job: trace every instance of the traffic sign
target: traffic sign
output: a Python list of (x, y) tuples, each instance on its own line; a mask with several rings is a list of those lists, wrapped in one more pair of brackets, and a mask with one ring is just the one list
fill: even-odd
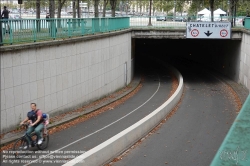
[(220, 32), (220, 36), (223, 37), (227, 37), (228, 33), (229, 32), (225, 29), (222, 29)]
[(229, 22), (187, 22), (186, 27), (186, 38), (211, 39), (230, 39), (231, 37), (231, 23)]
[(199, 31), (197, 29), (193, 29), (191, 32), (191, 34), (193, 37), (197, 37), (199, 35)]

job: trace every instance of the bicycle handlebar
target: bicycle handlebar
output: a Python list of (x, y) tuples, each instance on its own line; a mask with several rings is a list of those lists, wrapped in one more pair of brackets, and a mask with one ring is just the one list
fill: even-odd
[(20, 124), (20, 126), (24, 126), (26, 130), (29, 126), (31, 124), (27, 122), (25, 123)]

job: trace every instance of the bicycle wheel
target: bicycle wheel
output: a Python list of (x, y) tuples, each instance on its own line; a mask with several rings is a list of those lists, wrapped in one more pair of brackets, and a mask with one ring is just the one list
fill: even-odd
[(39, 145), (37, 144), (38, 149), (42, 150), (46, 148), (47, 148), (49, 141), (49, 134), (43, 134), (43, 142)]
[(24, 137), (22, 137), (18, 139), (14, 144), (13, 149), (15, 157), (16, 158), (23, 158), (26, 154), (27, 156), (27, 154), (29, 150), (29, 145), (28, 140)]

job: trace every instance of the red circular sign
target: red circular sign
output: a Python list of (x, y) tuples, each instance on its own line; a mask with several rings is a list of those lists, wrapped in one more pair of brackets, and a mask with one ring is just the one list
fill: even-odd
[(222, 37), (226, 37), (228, 35), (228, 31), (226, 29), (222, 29), (220, 32), (220, 36)]
[(193, 37), (197, 37), (199, 35), (199, 31), (197, 29), (193, 29), (191, 32), (191, 34)]

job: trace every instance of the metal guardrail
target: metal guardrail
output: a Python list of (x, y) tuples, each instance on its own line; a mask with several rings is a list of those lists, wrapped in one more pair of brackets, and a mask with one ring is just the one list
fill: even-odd
[[(0, 39), (0, 45), (5, 44), (12, 44), (29, 43), (33, 42), (51, 40), (82, 36), (89, 34), (101, 33), (110, 31), (114, 31), (118, 30), (125, 29), (132, 27), (147, 27), (149, 24), (149, 16), (133, 16), (131, 17), (117, 17), (95, 18), (85, 18), (75, 19), (71, 18), (49, 19), (9, 19), (8, 21), (1, 19), (0, 23), (2, 27), (2, 42)], [(191, 17), (189, 18), (177, 17), (151, 16), (151, 27), (163, 28), (184, 29), (186, 28), (186, 21), (199, 21), (199, 18)], [(243, 27), (241, 19), (236, 20), (236, 27)], [(229, 18), (224, 17), (219, 21), (227, 21)]]
[(3, 18), (0, 22), (2, 25), (2, 37), (3, 41), (0, 44), (6, 44), (27, 43), (41, 41), (60, 39), (88, 35), (86, 34), (91, 34), (100, 33), (125, 29), (130, 27), (129, 21), (129, 17), (113, 17), (111, 18), (93, 18), (75, 19), (71, 18), (63, 19), (14, 19), (5, 20)]

